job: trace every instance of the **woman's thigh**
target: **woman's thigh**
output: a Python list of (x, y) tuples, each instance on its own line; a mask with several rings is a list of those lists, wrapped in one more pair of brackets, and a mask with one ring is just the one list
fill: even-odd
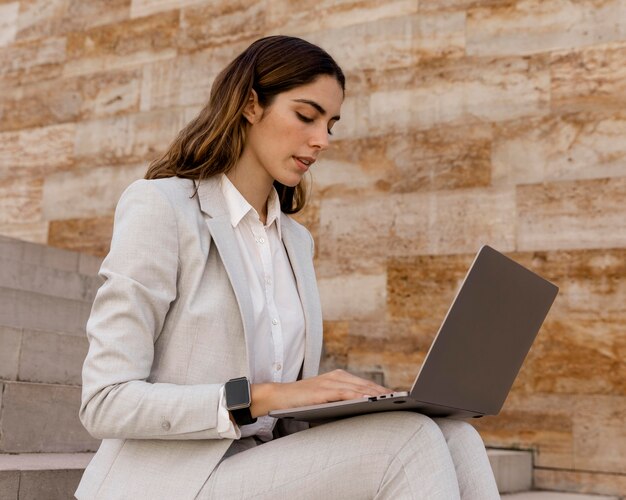
[(212, 473), (199, 495), (199, 499), (262, 498), (282, 499), (333, 498), (357, 499), (374, 498), (412, 498), (453, 499), (459, 497), (454, 467), (444, 438), (438, 426), (429, 418), (419, 414), (406, 412), (390, 412), (359, 416), (326, 424), (272, 441), (229, 457)]
[(495, 480), (482, 438), (471, 424), (465, 421), (446, 418), (439, 418), (434, 420), (440, 428), (444, 436), (454, 464), (460, 492), (463, 499), (473, 499), (488, 500), (500, 498)]

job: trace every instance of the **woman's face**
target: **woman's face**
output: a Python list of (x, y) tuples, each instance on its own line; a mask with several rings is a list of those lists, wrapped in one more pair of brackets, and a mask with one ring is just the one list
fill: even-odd
[(246, 108), (244, 115), (250, 123), (247, 133), (242, 159), (247, 169), (252, 168), (259, 174), (268, 176), (287, 186), (296, 186), (310, 166), (329, 145), (329, 136), (334, 123), (339, 120), (341, 105), (343, 101), (343, 92), (337, 80), (332, 76), (322, 75), (311, 83), (303, 85), (277, 95), (271, 105), (264, 109), (259, 106), (255, 94)]

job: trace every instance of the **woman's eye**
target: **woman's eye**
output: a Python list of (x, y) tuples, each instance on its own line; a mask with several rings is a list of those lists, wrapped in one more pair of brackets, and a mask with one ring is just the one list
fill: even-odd
[(301, 114), (296, 112), (297, 115), (303, 122), (308, 123), (315, 121), (311, 118), (309, 118)]
[[(307, 117), (297, 112), (296, 113), (296, 114), (299, 118), (302, 121), (306, 123), (310, 123), (314, 121), (314, 119)], [(329, 129), (327, 129), (327, 131), (329, 135), (333, 135), (332, 131)]]

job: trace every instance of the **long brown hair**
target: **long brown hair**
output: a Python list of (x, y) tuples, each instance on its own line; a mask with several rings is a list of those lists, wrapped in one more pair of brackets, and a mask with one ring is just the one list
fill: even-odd
[[(259, 104), (264, 108), (270, 106), (277, 95), (293, 88), (313, 82), (320, 75), (334, 76), (345, 93), (345, 78), (343, 72), (331, 56), (321, 48), (300, 38), (279, 35), (262, 38), (254, 42), (228, 65), (216, 78), (211, 89), (209, 101), (196, 117), (183, 128), (163, 156), (151, 163), (145, 176), (147, 180), (174, 176), (200, 180), (229, 171), (236, 163), (243, 152), (245, 141), (246, 121), (243, 111), (252, 89), (257, 92)], [(274, 185), (278, 193), (282, 211), (286, 213), (295, 213), (302, 209), (306, 201), (306, 190), (303, 182), (292, 188), (275, 181)]]

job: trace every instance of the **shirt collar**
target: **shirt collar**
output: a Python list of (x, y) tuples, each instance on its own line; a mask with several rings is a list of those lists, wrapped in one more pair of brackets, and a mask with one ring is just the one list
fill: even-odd
[[(241, 221), (248, 213), (257, 220), (259, 219), (258, 213), (243, 196), (232, 183), (225, 174), (221, 174), (221, 189), (224, 196), (230, 217), (231, 225), (236, 228)], [(265, 227), (269, 227), (275, 221), (279, 238), (282, 238), (281, 231), (280, 217), (281, 213), (280, 204), (276, 190), (272, 187), (268, 200), (268, 212)]]

